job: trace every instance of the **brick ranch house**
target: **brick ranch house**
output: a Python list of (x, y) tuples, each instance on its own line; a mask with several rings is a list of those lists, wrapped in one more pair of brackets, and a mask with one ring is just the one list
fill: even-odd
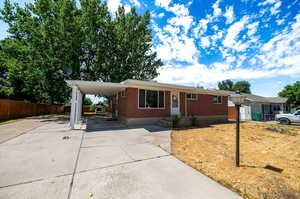
[(151, 81), (131, 80), (127, 80), (120, 83), (97, 82), (74, 80), (70, 80), (66, 82), (72, 89), (72, 95), (71, 116), (70, 121), (71, 127), (79, 121), (81, 113), (82, 94), (94, 94), (110, 98), (110, 105), (114, 104), (115, 109), (115, 113), (118, 119), (129, 125), (146, 124), (153, 124), (164, 118), (169, 118), (173, 115), (180, 115), (183, 117), (196, 117), (198, 122), (222, 122), (227, 121), (227, 114), (228, 94), (224, 91), (200, 89), (194, 87), (171, 84), (161, 83)]

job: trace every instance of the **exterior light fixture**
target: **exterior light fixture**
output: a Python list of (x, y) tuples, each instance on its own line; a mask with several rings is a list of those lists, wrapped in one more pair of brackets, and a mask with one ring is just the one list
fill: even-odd
[(240, 107), (245, 101), (245, 96), (243, 95), (238, 91), (234, 94), (230, 95), (229, 99), (235, 104), (236, 112), (236, 166), (239, 167), (240, 165)]

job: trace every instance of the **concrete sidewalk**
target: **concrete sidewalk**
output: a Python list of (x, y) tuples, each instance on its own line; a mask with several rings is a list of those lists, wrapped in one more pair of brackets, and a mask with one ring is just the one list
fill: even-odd
[(43, 125), (4, 143), (0, 144), (0, 198), (11, 199), (22, 199), (26, 198), (37, 199), (81, 199), (86, 198), (109, 199), (117, 199), (162, 198), (167, 199), (176, 198), (181, 199), (192, 198), (212, 199), (227, 198), (232, 199), (241, 197), (178, 160), (159, 146), (167, 145), (170, 140), (170, 131), (150, 131), (145, 128), (137, 128), (86, 132), (81, 130), (69, 130), (65, 121), (51, 121)]

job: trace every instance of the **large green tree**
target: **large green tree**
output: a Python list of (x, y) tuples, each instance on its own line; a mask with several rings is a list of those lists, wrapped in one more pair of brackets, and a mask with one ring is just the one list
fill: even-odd
[(18, 4), (11, 4), (9, 0), (5, 0), (3, 9), (1, 11), (0, 19), (7, 23), (9, 36), (0, 43), (1, 52), (0, 57), (0, 92), (2, 96), (10, 96), (20, 99), (25, 99), (36, 102), (59, 103), (66, 103), (71, 93), (65, 83), (65, 79), (74, 79), (118, 82), (127, 79), (152, 79), (157, 76), (157, 68), (163, 64), (152, 51), (152, 36), (149, 28), (150, 20), (150, 15), (148, 11), (143, 15), (138, 15), (133, 7), (130, 12), (126, 13), (124, 7), (120, 7), (113, 17), (109, 12), (105, 2), (100, 0), (58, 0), (38, 0), (21, 8)]
[(251, 84), (247, 81), (238, 81), (234, 84), (233, 89), (235, 91), (239, 91), (243, 93), (251, 93), (250, 86), (251, 88)]
[(76, 12), (75, 1), (56, 1), (36, 0), (34, 4), (28, 4), (23, 8), (16, 4), (12, 4), (7, 0), (4, 3), (4, 7), (1, 11), (1, 19), (9, 25), (8, 32), (10, 35), (3, 45), (1, 46), (6, 56), (4, 63), (8, 68), (7, 76), (13, 88), (14, 94), (14, 98), (21, 99), (26, 99), (35, 102), (39, 102), (59, 104), (64, 103), (69, 97), (68, 89), (64, 81), (66, 79), (79, 77), (80, 72), (79, 53), (80, 46), (77, 39), (78, 29), (76, 24)]
[(83, 105), (92, 105), (93, 103), (91, 99), (87, 97), (84, 99)]
[(228, 79), (220, 82), (218, 82), (218, 88), (221, 90), (235, 91), (239, 91), (243, 93), (251, 93), (250, 86), (251, 88), (251, 84), (247, 81), (238, 81), (234, 83), (232, 80)]
[(293, 108), (300, 108), (300, 81), (296, 81), (294, 84), (290, 85), (286, 85), (282, 91), (277, 94), (281, 97), (287, 97), (288, 99), (287, 103)]
[(226, 80), (224, 80), (220, 82), (218, 82), (218, 88), (221, 90), (235, 91), (233, 89), (234, 84), (232, 80), (228, 79)]

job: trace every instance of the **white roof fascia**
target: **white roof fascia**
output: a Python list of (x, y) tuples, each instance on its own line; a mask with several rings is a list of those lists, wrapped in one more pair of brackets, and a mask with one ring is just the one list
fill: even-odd
[(228, 94), (221, 91), (210, 90), (200, 89), (194, 87), (188, 86), (184, 86), (171, 84), (152, 82), (150, 82), (138, 80), (126, 80), (120, 83), (129, 86), (127, 87), (146, 89), (155, 90), (160, 89), (158, 90), (175, 91), (184, 92), (200, 94), (216, 95), (223, 96), (228, 96)]

